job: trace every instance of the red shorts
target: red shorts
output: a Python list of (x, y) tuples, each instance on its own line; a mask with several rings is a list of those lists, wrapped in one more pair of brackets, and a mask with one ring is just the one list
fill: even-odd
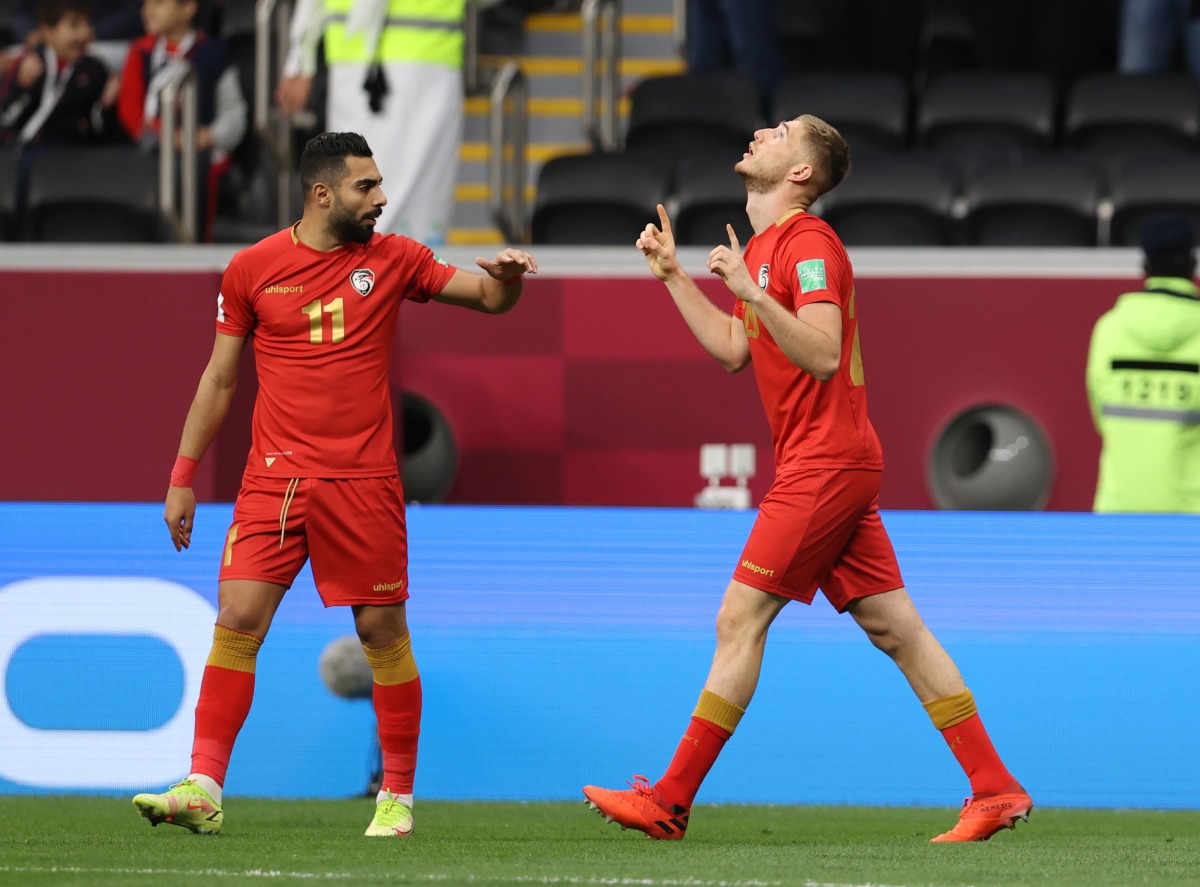
[(306, 561), (310, 560), (315, 584), (325, 606), (366, 604), (383, 605), (408, 599), (407, 542), (402, 489), (398, 476), (344, 479), (279, 479), (245, 475), (234, 509), (233, 521), (226, 535), (219, 580), (245, 579), (259, 580), (290, 587)]
[(839, 613), (855, 599), (900, 588), (904, 585), (891, 542), (878, 513), (878, 497), (882, 472), (856, 469), (808, 469), (779, 476), (760, 505), (759, 513), (732, 578), (763, 591), (811, 604), (818, 587)]

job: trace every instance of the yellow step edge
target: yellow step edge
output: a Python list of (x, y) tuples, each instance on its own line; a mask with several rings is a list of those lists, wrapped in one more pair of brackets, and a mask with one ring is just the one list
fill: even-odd
[[(581, 99), (561, 97), (542, 97), (540, 98), (530, 98), (527, 103), (527, 110), (530, 116), (539, 117), (553, 117), (557, 116), (580, 117), (583, 110), (583, 103)], [(465, 101), (465, 114), (472, 116), (487, 116), (490, 112), (490, 107), (487, 99), (480, 97), (472, 97)], [(621, 98), (618, 104), (618, 114), (628, 116), (630, 103), (628, 98)]]
[[(490, 195), (490, 189), (486, 183), (460, 183), (455, 185), (454, 194), (454, 199), (458, 202), (486, 203)], [(530, 204), (536, 197), (536, 185), (527, 183), (525, 190), (525, 201)]]
[(493, 228), (451, 228), (447, 233), (447, 244), (454, 245), (501, 244), (505, 242), (499, 231)]
[[(537, 162), (544, 162), (549, 159), (564, 154), (588, 153), (591, 149), (590, 145), (584, 141), (577, 143), (537, 143), (528, 145), (526, 151), (526, 159)], [(489, 159), (490, 151), (488, 143), (484, 142), (464, 142), (460, 145), (459, 160), (465, 162), (485, 162)]]
[[(525, 18), (524, 26), (526, 31), (532, 33), (578, 33), (582, 31), (582, 18), (577, 14), (535, 14)], [(625, 14), (619, 18), (619, 32), (624, 33), (637, 33), (672, 34), (675, 28), (673, 15)]]
[[(540, 56), (524, 56), (516, 58), (522, 71), (527, 77), (542, 76), (581, 76), (583, 72), (583, 63), (581, 58), (564, 58)], [(620, 75), (633, 77), (660, 76), (685, 73), (686, 63), (681, 59), (635, 58), (623, 58), (619, 64)], [(508, 57), (496, 56), (483, 56), (480, 60), (481, 65), (488, 68), (500, 68), (508, 61)]]

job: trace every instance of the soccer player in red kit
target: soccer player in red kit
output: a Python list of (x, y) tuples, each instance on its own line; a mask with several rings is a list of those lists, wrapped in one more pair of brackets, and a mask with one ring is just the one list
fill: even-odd
[(422, 696), (407, 625), (405, 603), (409, 596), (404, 502), (394, 448), (388, 372), (398, 312), (403, 301), (435, 301), (499, 315), (517, 304), (524, 274), (538, 270), (533, 256), (518, 249), (502, 249), (493, 260), (476, 259), (484, 275), (449, 266), (423, 245), (399, 235), (375, 235), (373, 228), (385, 201), (381, 174), (362, 135), (326, 132), (307, 142), (298, 169), (306, 200), (300, 222), (235, 255), (223, 276), (218, 303), (215, 345), (187, 417), (163, 513), (176, 550), (189, 547), (196, 505), (191, 478), (229, 409), (245, 344), (252, 338), (259, 384), (249, 457), (223, 549), (214, 640), (201, 683), (189, 776), (162, 794), (137, 794), (132, 803), (152, 824), (171, 823), (201, 834), (216, 834), (223, 824), (222, 791), (231, 751), (251, 705), (257, 653), (285, 593), (307, 560), (324, 605), (348, 605), (373, 674), (373, 697), (383, 761), (383, 785), (367, 836), (406, 836), (413, 831), (413, 790)]
[(769, 626), (789, 601), (811, 602), (819, 588), (838, 612), (849, 612), (874, 644), (897, 664), (968, 777), (972, 791), (955, 826), (934, 842), (982, 840), (1028, 816), (1033, 801), (1002, 763), (987, 734), (957, 667), (921, 620), (903, 584), (891, 543), (877, 511), (883, 461), (879, 442), (868, 419), (852, 269), (842, 243), (826, 222), (806, 212), (814, 200), (841, 182), (849, 168), (849, 151), (838, 131), (817, 118), (807, 115), (758, 132), (736, 168), (747, 188), (747, 211), (754, 233), (742, 257), (732, 226), (729, 244), (714, 248), (706, 264), (736, 296), (732, 316), (714, 306), (677, 262), (669, 217), (659, 205), (660, 226), (649, 224), (636, 241), (654, 274), (664, 282), (695, 338), (730, 373), (752, 364), (772, 433), (777, 478), (764, 499), (716, 618), (717, 645), (710, 672), (688, 727), (665, 774), (654, 784), (636, 775), (630, 791), (585, 786), (587, 802), (608, 819), (658, 839), (682, 839), (697, 790), (736, 727), (756, 689)]

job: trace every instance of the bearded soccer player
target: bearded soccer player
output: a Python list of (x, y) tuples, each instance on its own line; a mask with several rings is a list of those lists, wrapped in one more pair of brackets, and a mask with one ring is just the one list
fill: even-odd
[(217, 834), (223, 825), (222, 791), (233, 746), (251, 706), (257, 654), (282, 598), (307, 560), (324, 605), (348, 605), (373, 675), (373, 696), (383, 760), (383, 786), (367, 836), (404, 837), (413, 831), (413, 788), (422, 698), (420, 679), (411, 649), (404, 602), (409, 598), (404, 501), (394, 448), (388, 372), (400, 303), (435, 301), (497, 315), (518, 302), (524, 274), (538, 270), (533, 256), (516, 249), (502, 249), (493, 260), (476, 259), (483, 275), (448, 266), (423, 245), (402, 236), (374, 234), (374, 225), (385, 202), (381, 174), (362, 135), (326, 132), (307, 142), (298, 170), (306, 198), (300, 222), (235, 255), (223, 277), (218, 302), (215, 346), (188, 414), (165, 505), (165, 521), (177, 551), (190, 546), (196, 503), (192, 482), (195, 471), (229, 409), (245, 344), (252, 337), (259, 384), (249, 457), (223, 550), (214, 640), (200, 687), (189, 776), (162, 794), (137, 794), (133, 806), (154, 825), (164, 821), (203, 834)]
[(1029, 815), (1033, 802), (995, 751), (956, 665), (921, 620), (907, 592), (877, 506), (883, 463), (880, 444), (868, 419), (852, 270), (844, 246), (828, 224), (807, 212), (810, 204), (845, 178), (850, 154), (841, 134), (820, 119), (807, 115), (759, 131), (736, 168), (747, 188), (747, 211), (754, 233), (742, 257), (732, 226), (727, 228), (731, 243), (714, 248), (706, 265), (736, 296), (730, 315), (708, 300), (677, 262), (669, 217), (659, 205), (660, 226), (648, 225), (636, 242), (656, 277), (663, 281), (696, 339), (729, 372), (741, 371), (751, 362), (772, 432), (776, 472), (717, 614), (715, 657), (690, 723), (665, 774), (655, 783), (636, 775), (630, 791), (585, 786), (587, 802), (610, 820), (658, 839), (682, 839), (695, 795), (755, 693), (770, 624), (790, 600), (810, 604), (819, 588), (838, 612), (848, 612), (875, 645), (896, 663), (968, 777), (972, 793), (953, 828), (931, 840), (938, 842), (982, 841)]

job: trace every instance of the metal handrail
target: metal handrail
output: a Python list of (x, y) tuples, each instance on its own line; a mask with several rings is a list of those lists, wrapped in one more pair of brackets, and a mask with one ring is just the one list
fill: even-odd
[(585, 134), (593, 145), (604, 150), (615, 150), (619, 148), (617, 131), (618, 99), (620, 86), (619, 67), (620, 56), (619, 23), (619, 0), (584, 0), (581, 7), (583, 71), (582, 75), (583, 105), (583, 118)]
[(526, 150), (528, 141), (528, 82), (518, 63), (510, 60), (499, 72), (493, 81), (490, 96), (488, 177), (488, 205), (491, 216), (507, 241), (511, 243), (525, 243)]
[(472, 95), (478, 93), (482, 87), (479, 56), (481, 20), (479, 0), (467, 0), (465, 7), (464, 28), (464, 87), (467, 94)]
[(687, 40), (686, 36), (687, 22), (687, 0), (673, 0), (672, 5), (673, 27), (673, 39), (677, 52), (681, 58), (687, 58)]
[[(194, 68), (188, 64), (183, 75), (172, 79), (162, 87), (158, 95), (161, 123), (159, 145), (159, 201), (162, 214), (174, 227), (177, 240), (184, 243), (196, 243), (198, 231), (198, 197), (199, 187), (196, 136), (198, 128), (198, 79)], [(182, 108), (180, 147), (175, 149), (176, 117), (178, 107)]]
[[(293, 221), (292, 208), (292, 181), (294, 174), (294, 160), (291, 142), (292, 128), (287, 115), (272, 103), (272, 72), (281, 68), (288, 49), (292, 0), (257, 0), (255, 11), (254, 121), (256, 133), (277, 164), (277, 224), (284, 228)], [(272, 53), (272, 35), (276, 39)], [(272, 58), (278, 61), (272, 66)]]

